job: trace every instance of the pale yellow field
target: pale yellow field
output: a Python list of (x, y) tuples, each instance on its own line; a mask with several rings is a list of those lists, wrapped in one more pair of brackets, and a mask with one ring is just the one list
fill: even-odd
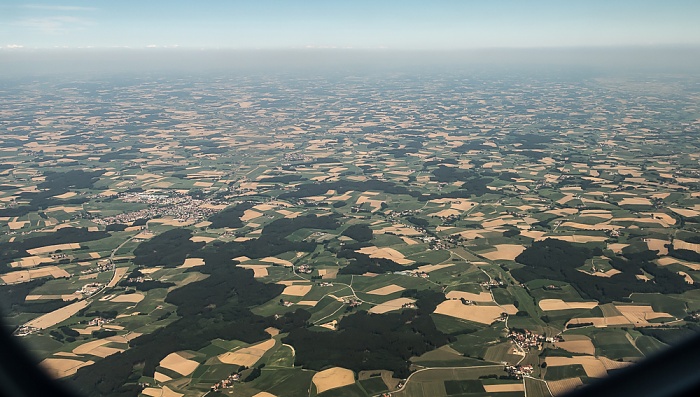
[(116, 285), (126, 273), (128, 269), (127, 267), (118, 267), (120, 268), (116, 268), (113, 276), (109, 283), (107, 285), (108, 288), (113, 288), (111, 287), (117, 286)]
[(1, 276), (0, 277), (6, 284), (20, 283), (29, 281), (33, 279), (49, 276), (56, 278), (65, 277), (70, 277), (70, 274), (56, 266), (46, 266), (33, 269), (9, 272)]
[(571, 335), (565, 334), (563, 342), (556, 342), (555, 346), (570, 352), (582, 354), (595, 355), (595, 347), (589, 337), (582, 335)]
[(315, 307), (318, 302), (319, 301), (303, 300), (296, 303), (297, 305), (308, 306)]
[(671, 264), (678, 263), (691, 269), (696, 271), (700, 270), (700, 264), (691, 262), (688, 262), (674, 258), (670, 257), (663, 257), (656, 260), (658, 264), (662, 266), (666, 266)]
[(28, 257), (24, 257), (12, 262), (10, 265), (13, 268), (28, 268), (35, 267), (41, 264), (45, 263), (49, 263), (53, 262), (53, 259), (45, 257), (33, 256)]
[(241, 265), (240, 264), (236, 266), (247, 269), (250, 269), (254, 271), (254, 278), (259, 278), (268, 276), (268, 272), (267, 268), (271, 266), (269, 265), (247, 265), (249, 264)]
[(90, 254), (89, 252), (90, 257), (94, 259), (98, 259), (102, 257), (101, 256), (99, 253), (95, 252), (91, 252)]
[(195, 242), (201, 242), (208, 243), (217, 239), (213, 237), (201, 236), (194, 236), (190, 238), (190, 241)]
[(28, 322), (26, 325), (40, 329), (45, 329), (64, 321), (69, 318), (88, 305), (87, 301), (83, 300), (81, 301), (75, 302), (34, 319)]
[(150, 397), (180, 397), (184, 396), (184, 394), (176, 392), (166, 386), (161, 387), (163, 388), (146, 387), (141, 393)]
[(260, 259), (260, 261), (265, 262), (267, 262), (277, 264), (288, 267), (292, 267), (293, 263), (287, 260), (281, 259), (274, 257), (267, 257)]
[(673, 319), (674, 317), (667, 313), (659, 312), (655, 312), (651, 306), (639, 305), (614, 305), (630, 323), (637, 325), (649, 325), (648, 320), (659, 318), (666, 318)]
[(338, 271), (338, 269), (319, 269), (318, 272), (322, 279), (335, 279), (337, 275)]
[(617, 204), (619, 205), (650, 205), (652, 204), (650, 200), (646, 198), (642, 197), (626, 197)]
[(607, 369), (615, 369), (624, 367), (630, 365), (630, 362), (611, 362), (613, 361), (603, 357), (583, 356), (578, 356), (574, 357), (547, 357), (545, 360), (549, 366), (559, 366), (577, 364), (582, 365), (587, 375), (587, 376), (599, 378), (607, 375)]
[(157, 382), (162, 383), (172, 380), (172, 378), (166, 375), (156, 371), (154, 374), (154, 378)]
[(455, 265), (452, 263), (448, 263), (446, 264), (425, 265), (417, 267), (417, 271), (428, 273), (438, 270), (450, 267)]
[(254, 395), (252, 396), (254, 397), (277, 397), (276, 395), (266, 392), (260, 392)]
[(311, 285), (291, 285), (286, 287), (282, 293), (282, 295), (297, 296), (304, 296), (309, 293), (312, 287)]
[(199, 363), (195, 361), (187, 359), (177, 353), (171, 353), (160, 361), (159, 365), (164, 368), (169, 369), (178, 373), (184, 376), (191, 374), (199, 365)]
[(245, 210), (244, 215), (240, 217), (241, 220), (245, 222), (259, 217), (263, 215), (263, 213), (252, 210), (248, 209), (250, 210)]
[(687, 217), (695, 217), (700, 215), (700, 211), (695, 210), (693, 209), (673, 208), (668, 208), (672, 211), (682, 216)]
[(525, 247), (521, 245), (507, 244), (503, 244), (499, 245), (495, 245), (496, 250), (490, 252), (484, 253), (479, 254), (487, 259), (494, 260), (513, 260), (525, 250)]
[(415, 229), (398, 224), (398, 225), (389, 226), (375, 231), (376, 234), (392, 233), (401, 236), (420, 236), (422, 233)]
[(12, 230), (17, 230), (23, 228), (26, 224), (30, 224), (29, 223), (28, 221), (12, 221), (8, 222), (8, 227)]
[(410, 264), (414, 263), (414, 261), (406, 259), (403, 254), (396, 250), (392, 248), (385, 247), (381, 248), (374, 246), (364, 247), (357, 251), (357, 252), (369, 255), (372, 258), (380, 258), (389, 259), (397, 263), (404, 265)]
[(548, 238), (575, 243), (599, 242), (603, 242), (607, 240), (607, 237), (603, 236), (597, 236), (575, 235), (571, 236), (551, 235), (546, 235), (536, 240), (538, 241), (543, 240)]
[(513, 392), (524, 392), (524, 383), (511, 383), (509, 384), (501, 384), (483, 385), (485, 392), (490, 393)]
[(367, 292), (367, 294), (378, 295), (383, 296), (405, 290), (405, 288), (394, 284), (392, 284), (387, 286), (375, 289), (371, 291)]
[(480, 292), (479, 294), (460, 291), (451, 291), (446, 294), (447, 299), (458, 299), (464, 298), (464, 299), (476, 302), (489, 302), (493, 301), (491, 293), (487, 292)]
[(684, 277), (685, 282), (689, 284), (694, 284), (694, 280), (693, 279), (688, 273), (681, 271), (679, 271), (678, 274), (683, 277)]
[(682, 240), (674, 239), (674, 243), (673, 244), (675, 249), (681, 249), (693, 251), (699, 253), (700, 253), (700, 244), (689, 243)]
[(628, 244), (617, 243), (607, 244), (607, 248), (618, 254), (622, 252), (622, 250), (628, 246), (630, 245)]
[(193, 267), (202, 266), (205, 264), (204, 259), (200, 258), (186, 258), (184, 262), (179, 268), (189, 268)]
[(404, 304), (414, 303), (416, 301), (413, 299), (403, 297), (405, 298), (400, 298), (394, 299), (372, 307), (368, 312), (374, 314), (381, 314), (396, 310), (400, 310)]
[(544, 311), (562, 310), (573, 309), (591, 309), (597, 306), (599, 304), (596, 302), (566, 302), (560, 299), (542, 299), (539, 303), (539, 307)]
[(82, 361), (73, 359), (57, 358), (48, 358), (39, 363), (43, 368), (47, 370), (48, 374), (54, 379), (58, 379), (69, 376), (74, 375), (79, 368), (94, 364), (94, 361)]
[(169, 226), (177, 227), (181, 227), (190, 225), (195, 222), (188, 220), (180, 220), (170, 217), (165, 217), (161, 218), (158, 218), (149, 220), (148, 222), (151, 223), (157, 223)]
[(654, 250), (659, 251), (660, 256), (661, 255), (667, 255), (668, 253), (668, 248), (665, 247), (666, 244), (670, 244), (670, 242), (666, 240), (665, 240), (649, 238), (647, 239), (646, 240), (648, 249), (650, 250)]
[(239, 349), (232, 352), (228, 352), (218, 356), (219, 361), (225, 364), (233, 364), (243, 366), (251, 367), (270, 349), (275, 346), (276, 342), (273, 338), (260, 343), (244, 348)]
[(316, 387), (317, 395), (325, 391), (345, 386), (350, 385), (355, 383), (355, 377), (353, 371), (343, 368), (337, 367), (333, 367), (317, 373), (313, 376), (312, 381)]
[(594, 317), (574, 318), (570, 320), (567, 324), (575, 324), (592, 323), (596, 327), (601, 328), (614, 325), (623, 325), (630, 324), (630, 322), (625, 316), (619, 315), (620, 316), (600, 317)]
[(137, 303), (143, 300), (146, 297), (142, 294), (138, 293), (134, 293), (132, 294), (127, 294), (119, 295), (111, 299), (110, 302), (121, 303)]
[(60, 250), (75, 250), (80, 249), (80, 243), (67, 243), (65, 244), (60, 244), (47, 246), (31, 249), (25, 250), (32, 255), (36, 255), (50, 253)]
[(98, 340), (87, 342), (78, 346), (71, 351), (75, 354), (84, 355), (86, 354), (101, 357), (103, 358), (115, 353), (120, 352), (125, 350), (121, 349), (103, 346), (111, 342), (106, 339), (98, 339)]
[(62, 194), (54, 196), (53, 197), (60, 199), (67, 199), (73, 197), (74, 197), (78, 194), (75, 192), (67, 192)]
[(509, 309), (505, 309), (495, 305), (463, 305), (460, 300), (448, 300), (439, 304), (434, 313), (442, 314), (453, 317), (484, 324), (491, 324), (505, 311), (513, 311)]
[(408, 245), (414, 245), (419, 244), (419, 242), (415, 240), (408, 237), (402, 236), (401, 239)]
[(547, 384), (551, 393), (555, 397), (561, 396), (583, 385), (583, 383), (580, 378), (576, 377), (577, 378), (572, 378), (564, 379), (556, 381), (547, 381)]

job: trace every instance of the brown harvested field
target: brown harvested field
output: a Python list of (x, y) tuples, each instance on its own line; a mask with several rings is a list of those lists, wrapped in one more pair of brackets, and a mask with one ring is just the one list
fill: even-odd
[(175, 392), (167, 386), (163, 386), (162, 388), (150, 387), (145, 388), (141, 393), (147, 396), (152, 397), (181, 397), (185, 394)]
[(115, 271), (113, 276), (109, 283), (107, 284), (107, 288), (111, 288), (115, 286), (121, 279), (126, 273), (128, 269), (127, 267), (118, 267), (120, 268), (115, 268)]
[(524, 392), (524, 383), (509, 383), (507, 384), (501, 384), (483, 385), (485, 392), (490, 393), (515, 392)]
[(549, 238), (569, 242), (576, 243), (599, 242), (605, 242), (608, 238), (604, 236), (598, 236), (576, 235), (569, 236), (553, 235), (546, 235), (536, 240), (543, 240)]
[(566, 334), (568, 335), (563, 335), (564, 341), (560, 342), (556, 342), (554, 345), (557, 347), (570, 352), (575, 353), (593, 355), (595, 354), (595, 347), (589, 337), (582, 335), (570, 335)]
[(607, 375), (606, 369), (602, 362), (597, 358), (592, 356), (577, 356), (575, 357), (547, 357), (545, 360), (549, 366), (555, 367), (560, 366), (577, 364), (582, 365), (588, 377), (602, 378)]
[(89, 253), (89, 254), (92, 259), (97, 259), (101, 258), (101, 254), (100, 254), (96, 252), (93, 252)]
[(564, 310), (573, 309), (591, 309), (597, 306), (599, 302), (567, 302), (560, 299), (542, 299), (539, 303), (539, 307), (544, 311)]
[(375, 231), (376, 234), (380, 234), (391, 233), (395, 234), (399, 236), (420, 236), (422, 233), (417, 230), (398, 224), (400, 225), (395, 225), (383, 228)]
[(138, 293), (134, 293), (132, 294), (125, 294), (119, 295), (111, 299), (110, 302), (119, 303), (137, 303), (143, 300), (146, 297), (142, 294)]
[(201, 242), (208, 243), (217, 239), (213, 237), (201, 236), (194, 236), (190, 238), (190, 241), (195, 242)]
[(419, 244), (419, 242), (415, 240), (408, 237), (402, 236), (401, 239), (408, 245), (414, 245)]
[(33, 256), (28, 257), (24, 257), (14, 261), (9, 265), (13, 268), (29, 268), (38, 266), (44, 263), (49, 263), (53, 262), (53, 259), (45, 257)]
[(199, 363), (195, 361), (187, 359), (178, 353), (171, 353), (160, 361), (159, 365), (164, 368), (174, 371), (184, 376), (191, 374), (199, 365)]
[(158, 218), (149, 220), (148, 222), (151, 223), (155, 223), (162, 224), (167, 226), (180, 227), (191, 225), (194, 221), (185, 221), (177, 219), (170, 217), (165, 217), (161, 218)]
[(300, 296), (305, 296), (311, 290), (312, 286), (310, 285), (289, 285), (283, 290), (282, 295), (297, 296), (302, 297)]
[(464, 299), (476, 302), (492, 302), (493, 300), (491, 293), (487, 292), (480, 292), (479, 294), (460, 291), (451, 291), (446, 294), (446, 299), (460, 299), (464, 298)]
[(263, 213), (252, 210), (248, 209), (250, 210), (245, 210), (244, 215), (239, 218), (243, 221), (246, 222), (250, 220), (255, 219), (263, 215)]
[(405, 288), (394, 284), (392, 284), (387, 286), (375, 289), (371, 291), (367, 292), (367, 294), (378, 295), (383, 296), (398, 292), (405, 290)]
[(355, 383), (355, 379), (354, 372), (348, 369), (337, 367), (333, 367), (317, 373), (313, 376), (312, 380), (316, 388), (317, 395), (325, 391), (353, 384)]
[(273, 338), (260, 343), (244, 348), (222, 354), (218, 356), (219, 361), (225, 364), (233, 364), (243, 366), (251, 367), (270, 349), (275, 346), (276, 342)]
[(677, 263), (687, 267), (693, 270), (698, 271), (700, 270), (700, 263), (696, 263), (690, 262), (685, 261), (670, 257), (663, 257), (656, 260), (658, 264), (662, 266), (666, 266), (672, 264)]
[(268, 276), (268, 272), (267, 268), (271, 266), (269, 265), (249, 265), (245, 264), (247, 265), (236, 265), (239, 267), (246, 269), (250, 269), (254, 271), (254, 278), (259, 278)]
[(254, 395), (252, 396), (254, 397), (277, 397), (277, 396), (268, 392), (260, 392)]
[(685, 217), (689, 217), (690, 218), (700, 216), (700, 211), (695, 210), (693, 209), (673, 208), (668, 208), (673, 212)]
[(25, 324), (29, 326), (40, 329), (48, 328), (66, 320), (88, 305), (87, 301), (84, 300), (75, 302), (34, 319)]
[(442, 314), (461, 319), (489, 325), (494, 322), (505, 310), (499, 306), (493, 305), (463, 305), (460, 300), (448, 300), (439, 304), (434, 313)]
[(632, 362), (617, 361), (609, 359), (610, 358), (600, 356), (598, 359), (603, 365), (606, 369), (607, 370), (621, 369), (633, 364)]
[(189, 268), (193, 267), (202, 266), (205, 264), (204, 259), (200, 258), (186, 258), (184, 262), (179, 268)]
[(123, 351), (123, 349), (114, 348), (103, 346), (111, 342), (106, 339), (98, 339), (98, 340), (87, 342), (76, 347), (72, 351), (74, 354), (85, 355), (85, 354), (97, 356), (103, 358), (115, 353)]
[(260, 259), (260, 261), (265, 262), (267, 262), (281, 265), (287, 267), (292, 267), (293, 263), (287, 260), (281, 259), (274, 257), (267, 257)]
[(604, 327), (615, 325), (622, 325), (631, 324), (629, 320), (625, 316), (619, 315), (621, 316), (601, 317), (594, 317), (574, 318), (570, 320), (567, 324), (581, 324), (592, 323), (592, 325), (599, 328)]
[(397, 298), (372, 307), (368, 312), (374, 314), (383, 314), (392, 311), (396, 310), (400, 310), (403, 306), (403, 305), (415, 303), (415, 299), (408, 298), (402, 297), (404, 298)]
[(318, 272), (322, 279), (334, 279), (336, 278), (338, 273), (338, 269), (319, 269)]
[(493, 247), (497, 249), (494, 251), (478, 254), (484, 257), (491, 260), (513, 260), (526, 249), (523, 245), (507, 244), (500, 244)]
[(157, 382), (162, 383), (172, 380), (172, 378), (166, 375), (156, 371), (154, 374), (154, 378)]
[(673, 245), (675, 249), (681, 249), (686, 250), (693, 251), (697, 253), (700, 253), (700, 244), (690, 243), (686, 242), (682, 240), (674, 239)]
[(672, 319), (675, 317), (670, 314), (661, 312), (655, 312), (651, 306), (639, 305), (617, 305), (615, 306), (630, 323), (637, 325), (650, 325), (649, 320), (659, 318), (667, 318)]
[(667, 255), (668, 253), (668, 248), (664, 246), (671, 243), (670, 242), (666, 240), (656, 239), (648, 238), (650, 239), (646, 239), (646, 241), (648, 249), (654, 251), (654, 250), (659, 251), (660, 256), (661, 255)]
[(357, 252), (368, 255), (372, 258), (380, 258), (389, 259), (399, 264), (406, 265), (414, 263), (414, 261), (405, 259), (404, 255), (398, 251), (392, 248), (386, 248), (388, 247), (381, 248), (374, 246), (364, 247), (357, 251)]
[(94, 364), (94, 361), (82, 361), (74, 359), (56, 358), (48, 358), (39, 363), (48, 373), (53, 379), (58, 379), (73, 375), (76, 373), (79, 368)]
[(71, 294), (55, 295), (28, 295), (25, 297), (25, 301), (42, 300), (57, 300), (70, 301), (82, 298), (82, 294), (76, 293)]
[(34, 269), (9, 272), (0, 277), (6, 284), (10, 284), (26, 282), (38, 278), (52, 276), (53, 278), (70, 277), (70, 274), (56, 266), (45, 266)]
[(31, 249), (26, 250), (29, 254), (34, 255), (44, 254), (49, 253), (55, 252), (59, 250), (77, 250), (81, 248), (79, 243), (67, 243), (63, 244), (60, 244), (47, 246)]
[(448, 264), (446, 264), (424, 265), (417, 268), (418, 271), (422, 272), (429, 273), (433, 271), (439, 270), (453, 266), (455, 265), (451, 263), (447, 263)]
[(693, 279), (688, 273), (681, 271), (679, 271), (678, 274), (683, 277), (684, 277), (685, 282), (689, 284), (694, 284), (694, 280)]
[(626, 197), (617, 204), (619, 205), (652, 205), (651, 201), (647, 198), (641, 197)]
[(629, 246), (629, 244), (615, 243), (611, 244), (609, 244), (608, 243), (607, 248), (618, 254), (622, 252), (622, 250), (628, 246)]
[(576, 377), (577, 378), (572, 378), (564, 379), (556, 381), (547, 381), (547, 384), (553, 396), (556, 397), (563, 395), (583, 385), (583, 383), (580, 378)]

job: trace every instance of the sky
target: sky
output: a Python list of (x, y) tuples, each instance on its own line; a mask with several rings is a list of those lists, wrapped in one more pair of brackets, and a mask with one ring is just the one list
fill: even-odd
[(38, 2), (0, 0), (0, 50), (70, 48), (127, 48), (138, 49), (163, 48), (251, 50), (262, 49), (281, 50), (311, 48), (422, 50), (452, 50), (502, 48), (545, 48), (643, 46), (700, 46), (700, 1), (696, 0), (558, 0), (554, 1), (494, 0), (424, 1), (402, 0), (354, 0), (350, 1), (318, 0), (183, 1), (177, 0), (52, 1)]

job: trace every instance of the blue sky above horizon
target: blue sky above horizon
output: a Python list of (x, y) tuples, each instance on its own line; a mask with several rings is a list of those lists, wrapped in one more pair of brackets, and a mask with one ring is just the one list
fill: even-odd
[(468, 1), (358, 0), (353, 1), (315, 0), (298, 1), (270, 0), (238, 1), (204, 1), (154, 0), (21, 2), (0, 0), (0, 48), (118, 48), (263, 49), (329, 48), (425, 50), (444, 50), (498, 48), (700, 45), (700, 0), (543, 1), (493, 0)]

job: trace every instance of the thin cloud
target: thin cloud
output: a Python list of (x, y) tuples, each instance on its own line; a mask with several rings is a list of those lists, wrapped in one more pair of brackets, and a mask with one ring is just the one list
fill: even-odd
[(75, 6), (55, 5), (30, 4), (20, 6), (23, 8), (40, 10), (55, 11), (94, 11), (98, 8), (90, 7)]
[(59, 33), (63, 33), (71, 31), (82, 30), (95, 24), (92, 21), (82, 18), (70, 16), (53, 16), (51, 17), (28, 18), (17, 21), (15, 25), (48, 33), (54, 34)]

